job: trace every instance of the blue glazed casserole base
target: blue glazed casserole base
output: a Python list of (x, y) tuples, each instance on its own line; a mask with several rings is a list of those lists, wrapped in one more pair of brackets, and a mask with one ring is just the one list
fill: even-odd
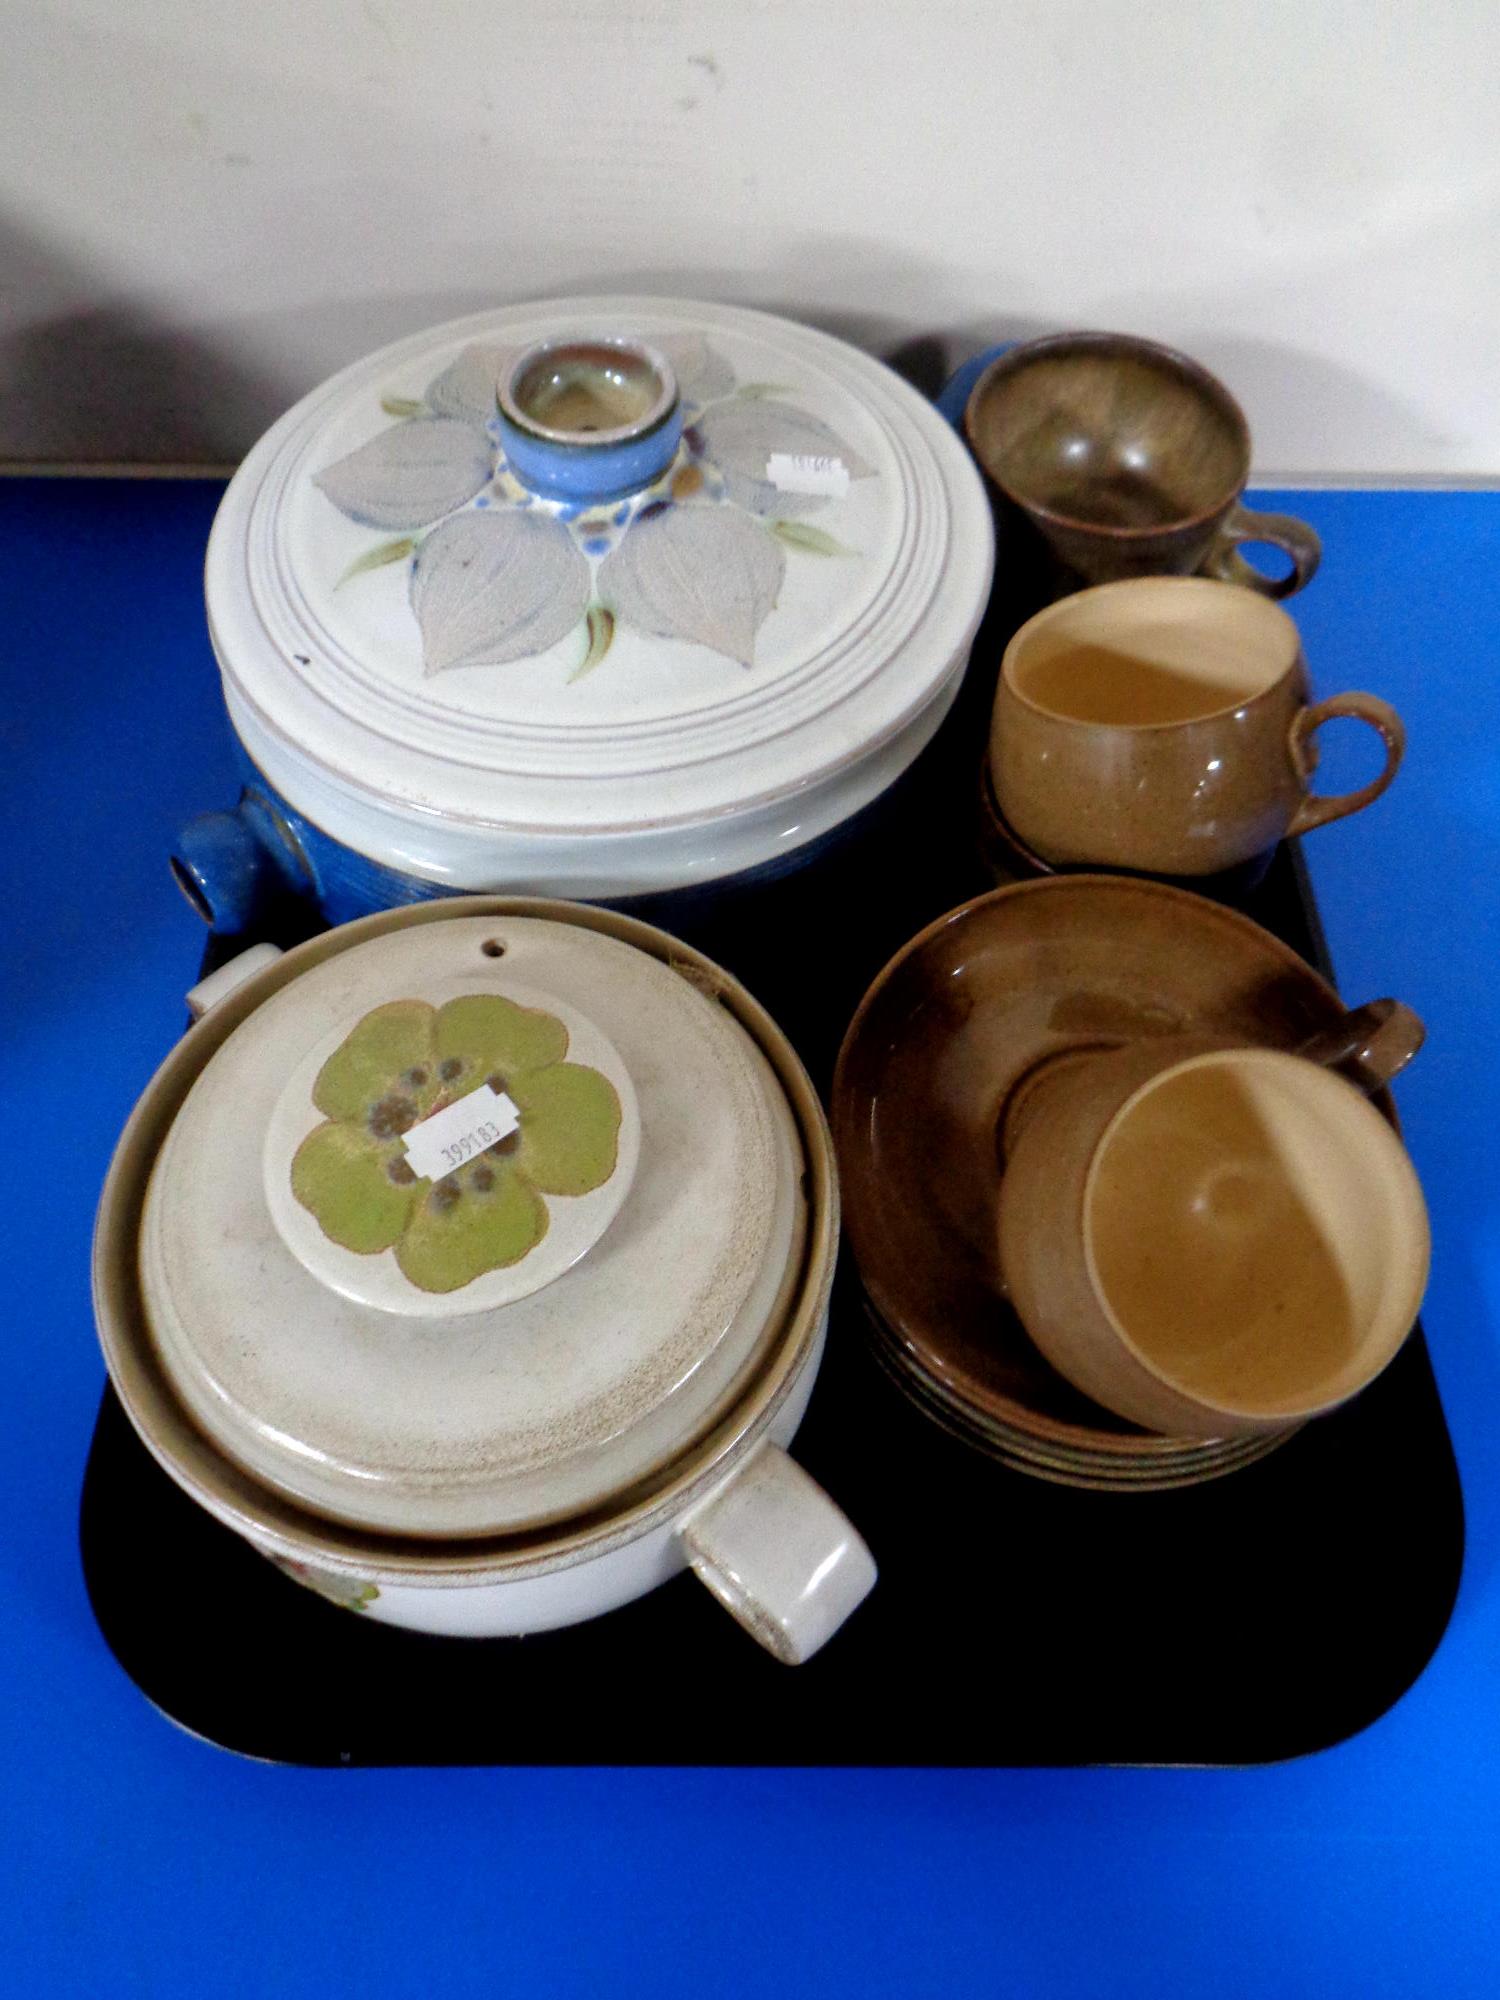
[[(185, 895), (216, 932), (234, 934), (254, 928), (269, 905), (291, 899), (316, 911), (326, 924), (335, 925), (388, 909), (470, 892), (466, 888), (426, 880), (383, 865), (327, 835), (276, 790), (235, 739), (231, 748), (244, 788), (231, 810), (200, 814), (183, 826), (171, 857), (172, 871)], [(909, 771), (851, 818), (830, 831), (753, 868), (681, 888), (596, 900), (671, 928), (728, 898), (782, 879), (861, 836), (888, 813), (899, 810), (928, 754), (924, 752)], [(525, 885), (487, 884), (486, 893), (527, 892)]]

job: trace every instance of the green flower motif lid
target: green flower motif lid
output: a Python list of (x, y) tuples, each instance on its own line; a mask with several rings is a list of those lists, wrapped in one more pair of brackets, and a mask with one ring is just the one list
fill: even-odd
[(355, 1302), (410, 1316), (438, 1319), (512, 1304), (554, 1281), (592, 1247), (616, 1216), (633, 1179), (639, 1142), (639, 1114), (626, 1066), (598, 1028), (575, 1009), (508, 980), (489, 992), (461, 979), (427, 982), (425, 995), (397, 997), (334, 1027), (313, 1047), (285, 1084), (268, 1127), (262, 1165), (268, 1209), (285, 1243), (314, 1275)]
[(743, 1383), (768, 1337), (802, 1226), (796, 1129), (769, 1067), (732, 1016), (656, 957), (580, 925), (530, 918), (457, 918), (375, 938), (289, 982), (236, 1030), (199, 1076), (165, 1140), (148, 1189), (140, 1265), (159, 1355), (196, 1422), (247, 1470), (323, 1514), (386, 1532), (447, 1536), (507, 1532), (598, 1506), (680, 1450)]
[[(517, 304), (422, 333), (360, 361), (307, 396), (262, 439), (233, 480), (213, 530), (206, 575), (209, 620), (234, 721), (255, 759), (290, 800), (353, 838), (365, 824), (354, 807), (410, 816), (409, 852), (456, 880), (439, 821), (560, 838), (649, 832), (670, 819), (697, 825), (824, 782), (889, 741), (952, 687), (985, 601), (993, 552), (988, 505), (970, 458), (932, 406), (883, 364), (825, 333), (768, 315), (709, 303), (627, 297)], [(624, 403), (605, 369), (591, 385), (586, 362), (613, 342), (656, 359), (640, 395), (643, 483), (598, 499), (539, 487), (506, 411), (526, 406), (531, 354), (574, 354), (537, 408), (553, 436), (614, 436)]]

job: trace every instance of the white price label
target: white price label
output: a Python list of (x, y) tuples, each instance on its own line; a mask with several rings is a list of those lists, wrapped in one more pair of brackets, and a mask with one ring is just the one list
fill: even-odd
[(830, 455), (772, 453), (767, 460), (767, 477), (780, 491), (838, 498), (847, 497), (850, 484), (850, 472), (842, 458)]
[(517, 1107), (505, 1092), (498, 1093), (487, 1083), (412, 1127), (405, 1135), (406, 1160), (417, 1177), (438, 1182), (516, 1130), (520, 1122)]

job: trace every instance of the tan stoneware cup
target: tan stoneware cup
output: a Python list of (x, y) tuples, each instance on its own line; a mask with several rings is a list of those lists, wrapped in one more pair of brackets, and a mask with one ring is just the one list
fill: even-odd
[(1407, 1007), (1383, 1000), (1295, 1054), (1202, 1037), (1172, 1037), (1060, 1060), (1016, 1100), (1006, 1122), (998, 1249), (1006, 1287), (1029, 1336), (1059, 1373), (1108, 1410), (1166, 1436), (1220, 1438), (1276, 1430), (1336, 1407), (1369, 1383), (1395, 1355), (1415, 1320), (1427, 1279), (1430, 1233), (1421, 1188), (1396, 1130), (1361, 1092), (1379, 1088), (1420, 1046), (1422, 1025)]
[[(1078, 331), (1013, 346), (982, 373), (966, 405), (965, 426), (971, 448), (998, 490), (1027, 516), (1066, 566), (1089, 583), (1140, 575), (1201, 572), (1280, 598), (1304, 587), (1319, 566), (1320, 542), (1311, 527), (1292, 516), (1252, 512), (1239, 503), (1250, 472), (1250, 433), (1243, 413), (1230, 391), (1200, 364), (1172, 349), (1132, 335)], [(1282, 578), (1270, 578), (1243, 560), (1240, 543), (1275, 544), (1291, 558), (1292, 570)]]
[[(1004, 654), (990, 733), (990, 772), (999, 813), (1021, 842), (1053, 865), (1091, 865), (1175, 876), (1211, 875), (1238, 866), (1292, 836), (1361, 810), (1392, 783), (1404, 750), (1404, 729), (1395, 709), (1375, 695), (1350, 691), (1313, 704), (1298, 631), (1288, 614), (1262, 597), (1209, 579), (1142, 578), (1086, 590), (1051, 604), (1016, 631)], [(1385, 742), (1385, 766), (1373, 781), (1350, 793), (1324, 798), (1309, 792), (1318, 726), (1338, 716), (1370, 723)]]

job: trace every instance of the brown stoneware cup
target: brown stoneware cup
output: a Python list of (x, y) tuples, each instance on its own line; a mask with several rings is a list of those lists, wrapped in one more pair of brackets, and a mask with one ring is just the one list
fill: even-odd
[[(1288, 614), (1262, 597), (1205, 578), (1142, 578), (1083, 591), (1048, 606), (1016, 631), (1004, 655), (991, 725), (990, 772), (997, 806), (1018, 840), (1052, 865), (1092, 865), (1180, 877), (1218, 874), (1247, 862), (1282, 840), (1360, 810), (1380, 795), (1396, 775), (1404, 749), (1404, 729), (1393, 707), (1369, 693), (1349, 692), (1312, 704), (1299, 634)], [(1375, 780), (1349, 793), (1324, 798), (1309, 792), (1318, 726), (1337, 716), (1369, 722), (1385, 742), (1385, 766)]]
[[(966, 405), (965, 427), (972, 450), (997, 488), (1029, 518), (1064, 564), (1090, 583), (1141, 575), (1202, 572), (1280, 598), (1310, 582), (1320, 559), (1320, 541), (1309, 525), (1287, 515), (1251, 512), (1239, 503), (1250, 471), (1250, 433), (1243, 412), (1227, 388), (1197, 362), (1167, 347), (1131, 335), (1081, 331), (1046, 337), (1010, 348), (981, 375)], [(1272, 579), (1249, 565), (1237, 550), (1245, 542), (1273, 543), (1290, 557), (1293, 567), (1286, 577)]]
[(1413, 1325), (1426, 1283), (1430, 1236), (1421, 1187), (1396, 1130), (1366, 1098), (1406, 1064), (1422, 1040), (1421, 1022), (1402, 1004), (1383, 1000), (1293, 1054), (1206, 1036), (1150, 1039), (1102, 1054), (1069, 1056), (1033, 1079), (1007, 1115), (998, 1250), (1006, 1287), (1029, 1336), (1061, 1375), (1108, 1410), (1165, 1435), (1216, 1439), (1279, 1429), (1335, 1407), (1359, 1391), (1391, 1361)]

